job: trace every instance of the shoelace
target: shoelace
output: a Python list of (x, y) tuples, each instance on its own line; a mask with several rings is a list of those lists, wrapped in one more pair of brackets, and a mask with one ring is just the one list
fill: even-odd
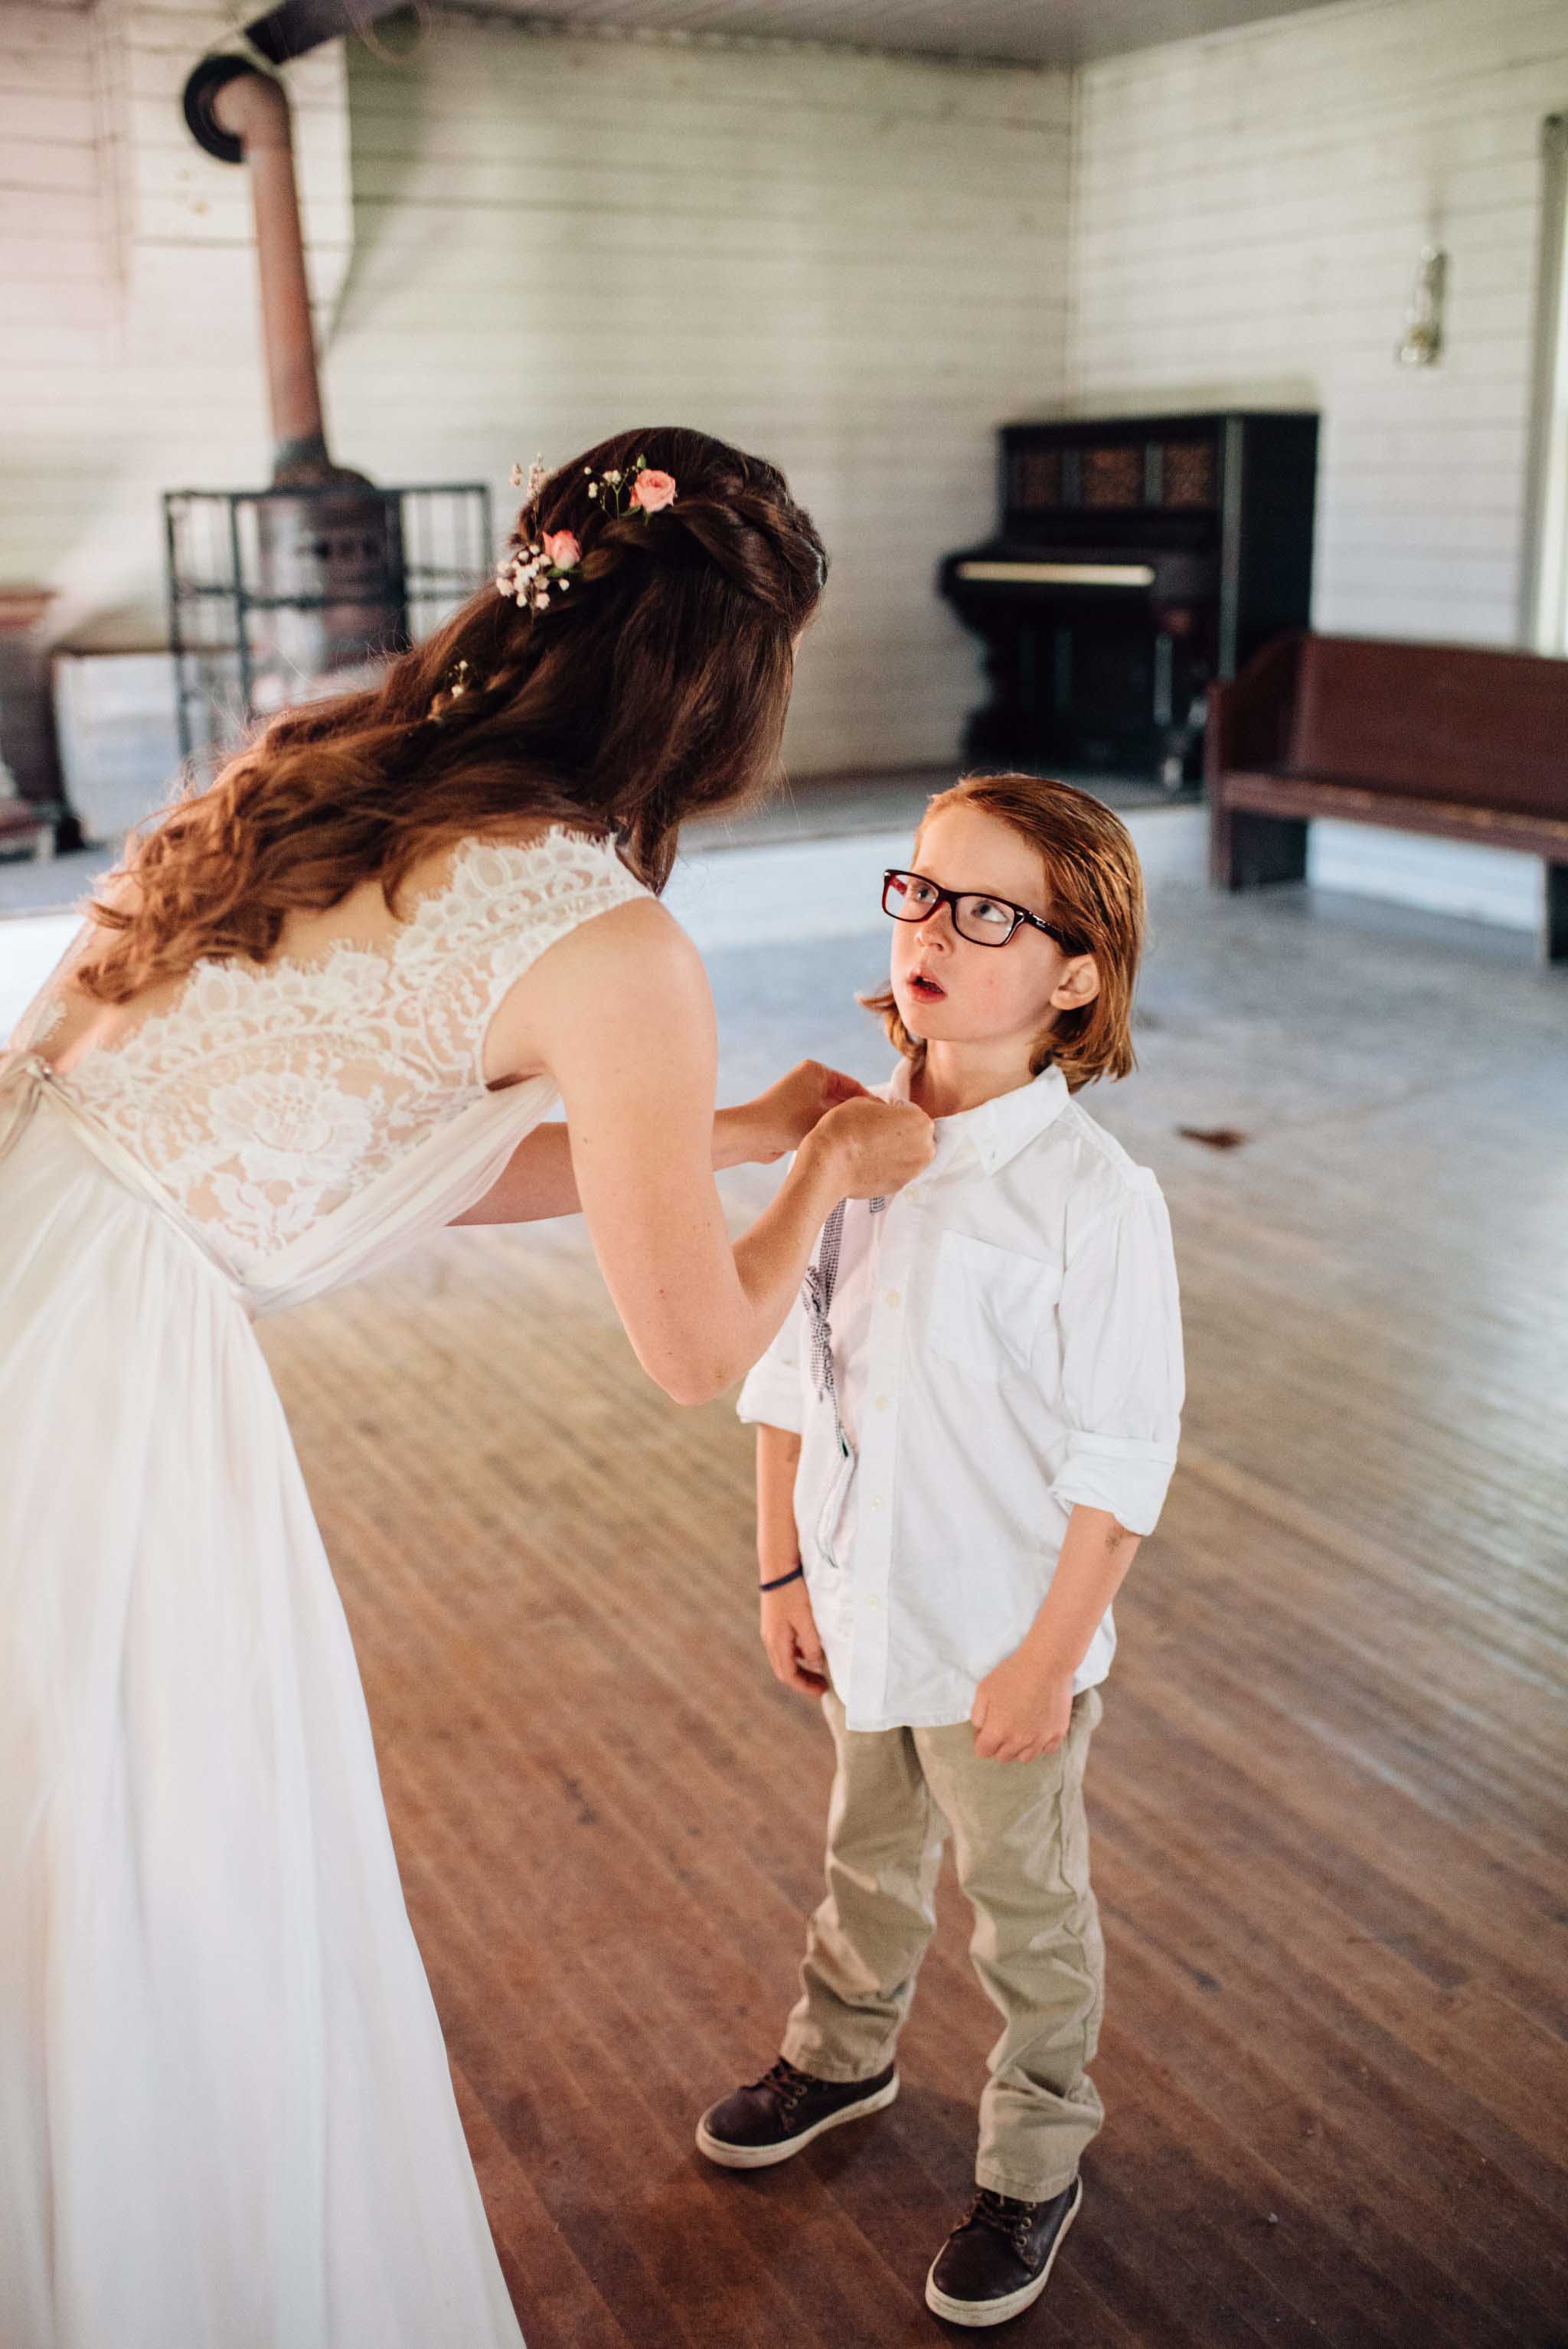
[(806, 2094), (810, 2084), (807, 2076), (780, 2056), (762, 2077), (748, 2085), (753, 2091), (770, 2087), (779, 2093), (787, 2113), (799, 2103)]
[(978, 2189), (963, 2225), (983, 2225), (1006, 2238), (1021, 2257), (1027, 2257), (1033, 2206), (989, 2189)]

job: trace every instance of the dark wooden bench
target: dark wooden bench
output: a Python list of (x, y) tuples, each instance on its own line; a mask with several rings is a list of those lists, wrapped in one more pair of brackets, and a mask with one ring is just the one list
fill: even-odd
[(1296, 633), (1272, 640), (1236, 678), (1211, 688), (1205, 756), (1211, 813), (1211, 875), (1215, 886), (1233, 891), (1305, 877), (1307, 825), (1315, 816), (1361, 823), (1522, 851), (1545, 861), (1543, 954), (1549, 961), (1568, 961), (1568, 660), (1517, 652)]

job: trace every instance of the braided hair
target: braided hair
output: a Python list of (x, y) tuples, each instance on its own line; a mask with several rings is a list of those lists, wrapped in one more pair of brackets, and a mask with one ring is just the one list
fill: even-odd
[[(121, 1001), (205, 958), (270, 957), (293, 910), (326, 911), (368, 878), (379, 882), (389, 909), (412, 866), (438, 847), (544, 819), (609, 834), (633, 868), (655, 890), (668, 879), (682, 822), (744, 803), (773, 781), (792, 682), (794, 649), (825, 585), (827, 559), (816, 529), (775, 466), (696, 430), (670, 426), (614, 435), (551, 474), (518, 514), (513, 548), (569, 530), (582, 549), (566, 593), (534, 611), (486, 586), (426, 641), (393, 660), (376, 687), (283, 712), (201, 792), (180, 800), (134, 843), (129, 862), (137, 888), (90, 910), (108, 937), (77, 967), (76, 984), (104, 1001)], [(675, 478), (677, 496), (659, 512), (607, 512), (588, 487), (612, 471), (629, 476), (639, 459)]]

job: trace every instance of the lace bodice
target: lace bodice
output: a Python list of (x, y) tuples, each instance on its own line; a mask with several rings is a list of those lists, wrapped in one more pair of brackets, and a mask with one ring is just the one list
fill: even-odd
[[(459, 850), (443, 886), (417, 901), (406, 921), (373, 945), (341, 940), (318, 960), (207, 961), (195, 965), (175, 1000), (114, 1045), (88, 1052), (64, 1079), (87, 1111), (146, 1168), (243, 1278), (486, 1093), (482, 1052), (490, 1021), (506, 992), (548, 947), (592, 916), (646, 893), (607, 843), (553, 830), (523, 845), (469, 839)], [(63, 1009), (46, 1002), (25, 1043), (43, 1049)]]

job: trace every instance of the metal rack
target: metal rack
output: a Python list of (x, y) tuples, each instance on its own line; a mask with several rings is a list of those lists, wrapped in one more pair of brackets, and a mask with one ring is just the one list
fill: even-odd
[(385, 659), (427, 635), (489, 578), (492, 559), (490, 499), (484, 484), (418, 485), (381, 489), (346, 472), (324, 483), (255, 491), (180, 491), (163, 494), (169, 616), (181, 753), (188, 760), (209, 763), (234, 747), (254, 725), (284, 708), (372, 681)]

